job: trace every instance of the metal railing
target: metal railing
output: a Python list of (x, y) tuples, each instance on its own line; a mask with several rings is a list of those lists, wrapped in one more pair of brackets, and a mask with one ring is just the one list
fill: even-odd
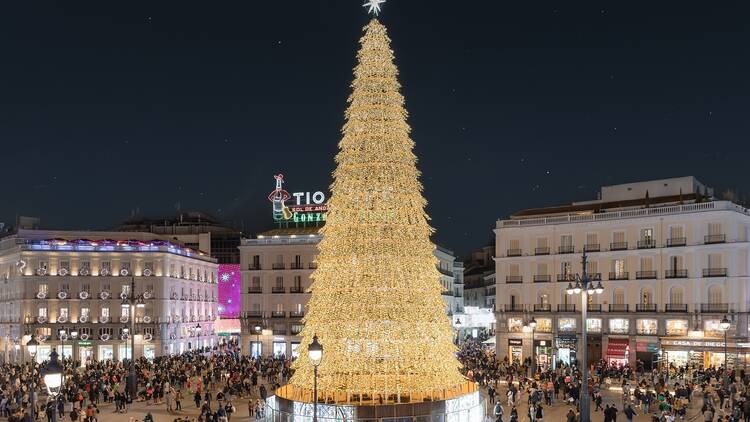
[(300, 318), (304, 317), (304, 311), (290, 311), (289, 316), (292, 318)]
[(295, 270), (300, 270), (304, 268), (304, 265), (301, 263), (294, 263), (290, 264), (290, 269)]
[(548, 274), (537, 274), (539, 275), (534, 275), (533, 280), (535, 282), (550, 282), (551, 280), (551, 276)]
[(686, 246), (687, 242), (686, 237), (674, 237), (676, 238), (671, 238), (667, 239), (666, 246), (669, 247)]
[(290, 293), (304, 293), (304, 289), (300, 286), (295, 286), (290, 288)]
[(538, 247), (533, 251), (535, 251), (535, 255), (549, 255), (550, 253), (550, 248), (548, 247)]
[(610, 250), (615, 251), (623, 250), (627, 250), (628, 248), (628, 243), (626, 242), (613, 242), (611, 243), (610, 244)]
[(277, 293), (275, 294), (281, 293), (285, 293), (285, 289), (283, 286), (279, 287), (280, 286), (274, 286), (272, 289), (272, 293)]
[(575, 312), (576, 310), (576, 305), (574, 304), (558, 304), (557, 307), (558, 312)]
[(253, 271), (261, 270), (261, 266), (259, 265), (250, 264), (248, 268), (248, 270)]
[(711, 234), (713, 235), (708, 235), (704, 236), (704, 243), (706, 244), (725, 243), (726, 241), (726, 235), (724, 234)]
[(723, 277), (727, 276), (727, 268), (704, 268), (703, 271), (703, 277)]
[(708, 313), (724, 313), (728, 312), (729, 308), (729, 303), (701, 303), (700, 308), (701, 312)]
[(639, 240), (637, 243), (637, 247), (638, 249), (642, 249), (655, 248), (656, 244), (654, 240)]
[(558, 247), (558, 253), (561, 254), (570, 254), (574, 253), (574, 246), (572, 245), (562, 245)]
[(600, 249), (600, 244), (596, 243), (598, 244), (585, 244), (584, 247), (584, 251), (587, 252), (599, 252), (601, 248)]
[(248, 293), (262, 293), (263, 290), (262, 287), (251, 287), (248, 289)]
[(645, 303), (647, 304), (636, 304), (636, 312), (656, 312), (657, 310), (657, 305), (655, 304)]
[(574, 275), (570, 274), (557, 274), (557, 281), (560, 282), (570, 282), (575, 281), (575, 279)]
[(640, 280), (647, 279), (655, 279), (659, 276), (656, 270), (646, 270), (644, 271), (637, 271), (636, 274), (636, 279), (642, 279)]
[(272, 311), (271, 313), (271, 317), (274, 318), (284, 318), (286, 314), (284, 311)]
[(534, 306), (533, 308), (535, 312), (551, 312), (551, 304), (534, 304)]
[(627, 304), (609, 304), (609, 312), (629, 312), (629, 305)]
[(521, 304), (505, 304), (504, 307), (505, 312), (523, 312), (525, 307)]
[(519, 275), (507, 275), (506, 278), (506, 283), (522, 283), (523, 281), (523, 276)]
[(687, 278), (688, 276), (688, 270), (686, 269), (671, 269), (669, 270), (665, 270), (665, 278)]
[(517, 257), (522, 256), (522, 249), (507, 249), (506, 254), (506, 256), (511, 257)]
[(601, 312), (602, 308), (601, 304), (588, 304), (588, 306), (587, 308), (589, 312)]
[(609, 275), (608, 279), (611, 280), (628, 280), (629, 278), (629, 273), (627, 272), (610, 272)]
[(674, 304), (668, 303), (670, 304), (665, 304), (665, 312), (687, 312), (687, 304)]

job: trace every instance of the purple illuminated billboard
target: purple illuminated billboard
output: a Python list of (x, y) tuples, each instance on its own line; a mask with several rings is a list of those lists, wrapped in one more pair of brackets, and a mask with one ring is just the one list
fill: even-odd
[(238, 318), (241, 310), (241, 273), (239, 264), (220, 264), (218, 270), (218, 314), (220, 318), (227, 319)]

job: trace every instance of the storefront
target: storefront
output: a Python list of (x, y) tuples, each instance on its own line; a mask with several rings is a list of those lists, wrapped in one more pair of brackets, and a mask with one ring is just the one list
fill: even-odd
[(510, 362), (523, 363), (523, 339), (519, 339), (509, 338), (508, 341), (508, 355)]
[(628, 338), (621, 338), (609, 337), (608, 342), (606, 356), (606, 361), (608, 365), (616, 366), (618, 367), (627, 365), (629, 360), (630, 347)]
[(652, 370), (655, 366), (658, 359), (658, 353), (659, 347), (657, 338), (639, 338), (636, 339), (636, 360), (637, 360), (643, 363), (643, 368), (648, 371)]
[(576, 334), (568, 333), (560, 333), (555, 339), (557, 351), (556, 360), (566, 365), (572, 365), (576, 358), (577, 339)]
[[(662, 338), (661, 342), (668, 364), (678, 367), (689, 364), (695, 367), (716, 367), (724, 365), (725, 359), (724, 339), (684, 338)], [(730, 340), (726, 346), (726, 359), (730, 366), (746, 368), (750, 362), (750, 342), (736, 342)]]
[(78, 342), (78, 350), (79, 358), (81, 365), (85, 366), (91, 363), (95, 358), (94, 353), (94, 349), (90, 340), (82, 340)]
[(100, 361), (113, 360), (114, 358), (114, 349), (112, 345), (102, 345), (98, 346), (98, 360)]
[(553, 353), (552, 340), (548, 339), (534, 339), (534, 351), (537, 363), (537, 367), (543, 370), (546, 370), (550, 368), (552, 364)]

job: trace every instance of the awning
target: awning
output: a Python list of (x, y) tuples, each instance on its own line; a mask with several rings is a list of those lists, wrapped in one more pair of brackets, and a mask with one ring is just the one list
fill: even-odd
[(489, 338), (489, 339), (482, 342), (484, 344), (496, 344), (496, 338), (497, 337), (493, 336)]
[(614, 358), (624, 358), (626, 355), (626, 351), (629, 346), (629, 340), (627, 339), (610, 338), (608, 343), (607, 350), (607, 357)]

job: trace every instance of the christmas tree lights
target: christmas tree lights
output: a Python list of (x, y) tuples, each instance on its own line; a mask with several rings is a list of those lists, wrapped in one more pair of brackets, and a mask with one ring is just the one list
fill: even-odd
[(319, 399), (337, 402), (362, 402), (363, 398), (382, 403), (429, 400), (448, 397), (447, 391), (467, 390), (467, 382), (459, 373), (450, 321), (445, 314), (431, 234), (414, 153), (402, 94), (386, 29), (376, 18), (364, 28), (344, 128), (337, 155), (326, 226), (322, 230), (323, 238), (319, 244), (318, 267), (314, 273), (299, 358), (294, 362), (295, 373), (284, 395), (311, 399), (313, 368), (307, 357), (307, 346), (316, 334), (325, 350), (318, 377)]

